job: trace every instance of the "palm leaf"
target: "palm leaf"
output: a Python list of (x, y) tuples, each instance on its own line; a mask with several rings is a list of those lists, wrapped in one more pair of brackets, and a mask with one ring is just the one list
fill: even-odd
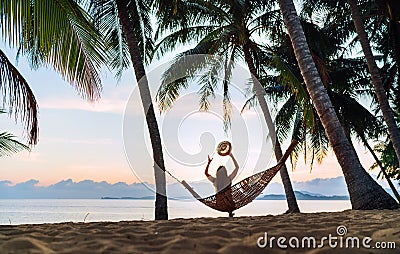
[(201, 25), (199, 26), (194, 26), (183, 29), (177, 30), (167, 35), (158, 42), (155, 47), (156, 57), (160, 57), (166, 53), (166, 52), (171, 51), (175, 49), (180, 45), (185, 43), (194, 42), (198, 41), (202, 39), (207, 35), (218, 27), (211, 25)]
[(328, 138), (326, 136), (324, 129), (318, 118), (318, 121), (316, 121), (316, 125), (314, 127), (311, 131), (311, 136), (308, 149), (312, 150), (313, 154), (310, 165), (310, 171), (312, 170), (313, 166), (314, 159), (317, 159), (317, 161), (320, 165), (322, 163), (323, 159), (327, 156), (329, 144)]
[(38, 106), (34, 95), (28, 83), (15, 67), (11, 63), (7, 58), (5, 54), (0, 49), (0, 92), (2, 97), (3, 105), (7, 105), (9, 113), (14, 115), (16, 119), (20, 117), (25, 127), (27, 134), (28, 143), (33, 145), (37, 143), (38, 139)]
[[(306, 130), (303, 119), (303, 115), (301, 109), (298, 109), (297, 113), (296, 113), (294, 122), (293, 127), (291, 140), (297, 140), (303, 142), (305, 142), (306, 136)], [(298, 159), (302, 149), (302, 145), (297, 145), (293, 152), (291, 154), (290, 159), (293, 171), (295, 170)]]
[(90, 100), (94, 100), (100, 97), (101, 87), (101, 81), (99, 75), (100, 64), (104, 61), (104, 48), (100, 35), (93, 26), (90, 18), (78, 4), (76, 0), (0, 0), (0, 16), (2, 20), (0, 24), (3, 37), (7, 40), (10, 45), (19, 48), (21, 54), (27, 56), (33, 68), (37, 68), (41, 66), (51, 66), (58, 72), (70, 83), (74, 86), (81, 96)]
[(105, 45), (108, 53), (107, 56), (107, 65), (112, 69), (117, 71), (116, 76), (119, 79), (122, 75), (123, 71), (131, 66), (130, 57), (128, 47), (121, 27), (119, 23), (119, 19), (118, 14), (116, 3), (114, 0), (91, 0), (89, 4), (89, 11), (93, 17), (95, 25), (96, 25), (104, 36)]
[(30, 150), (28, 146), (25, 145), (14, 139), (15, 137), (11, 134), (5, 132), (1, 132), (3, 133), (0, 133), (0, 157), (5, 156), (9, 156), (20, 151), (25, 150)]
[[(210, 49), (213, 43), (214, 42), (206, 42), (204, 43), (200, 43), (195, 47), (180, 54), (172, 60), (171, 64), (162, 76), (162, 81), (157, 93), (156, 100), (161, 111), (169, 109), (173, 103), (179, 96), (179, 91), (184, 88), (188, 88), (188, 81), (192, 80), (197, 75), (201, 77), (202, 75), (202, 71), (210, 70), (212, 67), (220, 62), (219, 60), (206, 54)], [(204, 81), (207, 79), (201, 79)]]
[(290, 130), (290, 126), (292, 126), (294, 116), (296, 115), (297, 109), (296, 101), (294, 96), (291, 96), (283, 105), (279, 110), (276, 116), (275, 123), (277, 127), (276, 133), (277, 133), (278, 138), (279, 142), (281, 142), (287, 138), (289, 134)]

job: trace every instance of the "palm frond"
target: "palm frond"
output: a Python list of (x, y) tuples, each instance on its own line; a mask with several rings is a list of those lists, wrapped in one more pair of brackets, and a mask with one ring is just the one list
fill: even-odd
[(279, 110), (276, 116), (275, 122), (277, 130), (276, 131), (279, 142), (281, 142), (287, 138), (289, 134), (290, 130), (290, 126), (292, 126), (294, 116), (296, 115), (297, 109), (296, 101), (294, 96), (291, 96), (283, 105)]
[(0, 133), (0, 157), (5, 156), (9, 156), (20, 151), (25, 150), (30, 150), (30, 148), (24, 144), (17, 141), (13, 135), (5, 132), (1, 132), (3, 133)]
[(95, 25), (104, 36), (104, 40), (107, 53), (107, 65), (113, 70), (117, 70), (116, 77), (119, 79), (122, 75), (123, 71), (131, 66), (130, 57), (128, 48), (125, 37), (119, 22), (118, 12), (115, 0), (90, 0), (89, 3), (89, 12), (93, 17)]
[[(293, 125), (292, 135), (291, 140), (297, 140), (301, 142), (302, 144), (305, 140), (306, 136), (306, 130), (303, 119), (303, 115), (301, 109), (299, 109), (295, 115), (295, 119)], [(292, 166), (292, 170), (294, 171), (300, 154), (302, 150), (302, 146), (301, 145), (297, 145), (292, 153), (291, 152), (290, 161)]]
[(303, 109), (303, 116), (307, 126), (314, 126), (314, 116), (313, 107), (310, 101), (308, 93), (302, 81), (299, 77), (299, 73), (298, 73), (282, 58), (276, 54), (273, 54), (268, 61), (269, 65), (274, 66), (279, 73), (277, 80), (285, 87), (289, 87), (290, 91), (295, 97), (299, 106), (299, 107)]
[(104, 48), (100, 35), (92, 24), (89, 16), (78, 4), (75, 0), (10, 0), (0, 0), (0, 15), (2, 22), (0, 23), (2, 35), (8, 42), (11, 46), (19, 48), (21, 54), (27, 56), (33, 68), (37, 68), (41, 66), (51, 66), (56, 71), (62, 75), (64, 79), (73, 85), (82, 97), (90, 100), (94, 100), (100, 98), (101, 86), (101, 81), (99, 75), (100, 64), (104, 62)]
[(254, 94), (249, 98), (248, 98), (242, 107), (241, 112), (239, 113), (243, 114), (246, 109), (249, 109), (257, 105), (257, 98), (255, 94)]
[(223, 82), (222, 80), (223, 86), (223, 101), (224, 123), (224, 131), (227, 132), (231, 125), (231, 119), (232, 107), (230, 99), (229, 90), (232, 74), (233, 69), (235, 66), (236, 55), (237, 49), (236, 47), (232, 47), (231, 50), (226, 50), (223, 69)]
[(213, 44), (213, 42), (208, 42), (199, 44), (194, 48), (184, 52), (175, 57), (168, 69), (163, 73), (161, 85), (158, 90), (156, 98), (159, 109), (162, 111), (169, 109), (172, 105), (174, 101), (178, 98), (180, 90), (188, 87), (188, 82), (193, 79), (196, 74), (201, 76), (201, 71), (209, 69), (220, 62), (218, 59), (205, 54)]
[(311, 159), (310, 167), (310, 171), (312, 170), (313, 166), (314, 159), (316, 159), (319, 164), (322, 163), (323, 159), (327, 156), (329, 144), (329, 142), (324, 130), (322, 124), (318, 121), (316, 125), (311, 131), (310, 136), (310, 140), (308, 149), (312, 151), (313, 155)]
[(163, 33), (174, 31), (178, 28), (182, 28), (184, 29), (202, 24), (220, 23), (230, 18), (223, 7), (210, 1), (198, 0), (194, 1), (174, 0), (159, 0), (153, 2), (153, 9), (158, 19), (158, 27), (155, 35), (157, 40)]
[(155, 49), (155, 56), (159, 57), (163, 55), (167, 52), (176, 49), (180, 45), (187, 43), (200, 41), (210, 33), (218, 28), (217, 26), (209, 25), (200, 25), (198, 26), (194, 26), (183, 29), (177, 30), (169, 34), (164, 37), (156, 44)]
[(5, 55), (3, 51), (0, 50), (0, 92), (2, 97), (3, 107), (7, 106), (10, 115), (14, 115), (15, 119), (20, 118), (27, 133), (27, 138), (30, 145), (36, 144), (38, 140), (38, 134), (39, 130), (38, 123), (38, 106), (34, 95), (27, 82), (21, 74), (12, 64)]
[(366, 135), (366, 137), (370, 137), (376, 139), (385, 134), (385, 129), (381, 121), (368, 110), (365, 108), (357, 101), (349, 95), (341, 94), (333, 91), (329, 91), (329, 95), (331, 99), (336, 111), (350, 126), (358, 131), (360, 131)]
[(207, 111), (209, 110), (210, 104), (209, 99), (210, 97), (215, 98), (215, 90), (217, 83), (216, 85), (217, 82), (215, 77), (207, 77), (209, 76), (203, 78), (208, 80), (201, 80), (200, 84), (203, 84), (198, 91), (199, 97), (200, 95), (199, 106), (200, 110)]

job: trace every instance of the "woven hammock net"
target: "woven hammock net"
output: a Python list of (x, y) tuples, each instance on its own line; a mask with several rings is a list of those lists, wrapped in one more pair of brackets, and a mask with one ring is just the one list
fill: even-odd
[(252, 202), (266, 187), (272, 179), (279, 171), (282, 167), (292, 151), (297, 144), (297, 141), (293, 141), (278, 164), (273, 167), (248, 177), (233, 185), (228, 187), (217, 193), (208, 197), (202, 198), (187, 182), (183, 181), (181, 182), (190, 193), (198, 200), (209, 207), (218, 211), (231, 213), (236, 210)]
[(221, 191), (214, 195), (207, 197), (203, 198), (196, 193), (184, 180), (182, 183), (196, 199), (213, 209), (223, 212), (231, 212), (240, 208), (248, 204), (254, 200), (265, 189), (268, 184), (277, 173), (284, 164), (279, 164), (269, 169), (264, 171), (263, 171), (244, 179), (237, 183)]

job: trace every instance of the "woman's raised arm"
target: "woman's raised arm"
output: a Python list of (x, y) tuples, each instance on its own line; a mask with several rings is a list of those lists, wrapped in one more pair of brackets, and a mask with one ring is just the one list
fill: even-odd
[(239, 168), (239, 166), (235, 158), (231, 152), (229, 155), (232, 158), (235, 168), (233, 171), (229, 176), (229, 177), (232, 181), (236, 176), (238, 172)]
[(216, 181), (215, 180), (215, 178), (210, 175), (208, 171), (209, 170), (209, 166), (211, 162), (213, 159), (212, 157), (211, 159), (209, 155), (208, 157), (208, 162), (205, 170), (205, 174), (208, 179), (212, 182)]

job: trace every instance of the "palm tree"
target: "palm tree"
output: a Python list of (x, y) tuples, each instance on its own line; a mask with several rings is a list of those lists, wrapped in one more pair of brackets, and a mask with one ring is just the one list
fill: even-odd
[[(276, 117), (277, 133), (278, 138), (282, 141), (289, 136), (293, 139), (302, 141), (302, 145), (298, 146), (292, 155), (291, 160), (294, 169), (301, 149), (306, 157), (306, 152), (311, 153), (310, 170), (311, 172), (315, 158), (320, 164), (326, 155), (329, 143), (319, 119), (315, 118), (311, 121), (304, 118), (309, 114), (300, 101), (292, 94), (286, 101), (278, 112)], [(342, 125), (347, 128), (346, 134), (351, 142), (351, 132), (355, 133), (369, 151), (374, 158), (376, 162), (371, 168), (379, 167), (381, 171), (380, 174), (383, 174), (396, 198), (400, 203), (400, 197), (387, 172), (385, 167), (367, 141), (369, 135), (374, 138), (382, 135), (384, 131), (376, 117), (374, 116), (354, 99), (351, 96), (329, 90), (328, 92)], [(276, 79), (269, 79), (266, 84), (273, 86), (266, 87), (265, 91), (268, 95), (278, 99), (278, 100), (288, 96), (284, 95), (289, 92), (288, 89), (276, 82)], [(385, 154), (386, 148), (378, 148), (380, 153)], [(245, 107), (251, 104), (254, 97), (247, 101)], [(390, 167), (387, 161), (388, 156), (384, 156), (386, 163)], [(390, 172), (396, 172), (391, 166)], [(316, 113), (311, 116), (316, 117)], [(291, 136), (289, 132), (292, 128)]]
[[(296, 139), (303, 142), (301, 145), (297, 146), (291, 157), (292, 165), (295, 166), (299, 154), (302, 150), (306, 159), (306, 154), (311, 152), (310, 165), (311, 169), (315, 158), (320, 164), (327, 153), (328, 147), (328, 141), (320, 121), (316, 112), (312, 105), (299, 68), (294, 53), (289, 36), (285, 33), (270, 43), (270, 49), (272, 53), (266, 56), (263, 60), (264, 64), (261, 70), (262, 75), (260, 80), (264, 87), (265, 91), (272, 101), (285, 101), (283, 105), (277, 114), (275, 122), (277, 126), (278, 138), (282, 141), (287, 138)], [(316, 61), (319, 72), (324, 78), (324, 85), (330, 89), (340, 90), (344, 93), (350, 93), (358, 87), (360, 76), (359, 71), (363, 69), (358, 59), (348, 59), (336, 56), (340, 55), (342, 40), (336, 36), (337, 26), (328, 22), (321, 27), (307, 21), (307, 19), (303, 19), (302, 22), (307, 38), (312, 38), (310, 48), (313, 58)], [(245, 108), (255, 98), (253, 97), (246, 103)], [(271, 75), (271, 73), (277, 73), (277, 75)], [(353, 80), (357, 82), (350, 82)]]
[[(23, 150), (30, 150), (30, 148), (26, 145), (16, 140), (14, 135), (11, 134), (6, 132), (0, 132), (0, 157), (5, 156), (9, 156), (14, 153), (16, 153)], [(6, 113), (5, 112), (5, 111), (1, 109), (0, 110), (0, 114)]]
[[(356, 101), (353, 97), (358, 94), (363, 95), (367, 90), (359, 88), (368, 88), (370, 83), (366, 66), (362, 58), (343, 58), (343, 51), (348, 50), (340, 46), (347, 39), (336, 35), (342, 33), (337, 27), (336, 22), (324, 22), (323, 26), (310, 23), (306, 20), (301, 20), (307, 38), (313, 38), (310, 45), (310, 49), (319, 66), (320, 75), (324, 76), (324, 84), (328, 90), (328, 94), (331, 99), (342, 126), (347, 128), (346, 134), (351, 142), (351, 133), (354, 132), (368, 149), (379, 165), (383, 174), (397, 199), (400, 201), (400, 197), (389, 177), (376, 155), (368, 143), (367, 138), (377, 138), (385, 132), (379, 123), (378, 119)], [(275, 54), (266, 60), (265, 70), (261, 82), (265, 88), (265, 92), (276, 101), (288, 98), (276, 115), (276, 122), (278, 133), (278, 138), (282, 141), (288, 137), (302, 141), (302, 145), (297, 147), (292, 156), (292, 164), (294, 169), (300, 151), (303, 150), (305, 157), (307, 153), (311, 153), (310, 171), (315, 158), (320, 164), (326, 155), (329, 143), (314, 109), (310, 113), (309, 97), (303, 86), (303, 80), (291, 46), (287, 44), (286, 36), (277, 41), (273, 47)], [(250, 105), (254, 98), (254, 96), (247, 101), (245, 106)], [(271, 72), (279, 74), (271, 77)], [(289, 133), (292, 128), (292, 134)]]
[(129, 57), (133, 67), (139, 89), (143, 108), (145, 112), (147, 125), (150, 136), (153, 151), (154, 169), (156, 188), (155, 215), (155, 220), (164, 220), (168, 219), (166, 188), (165, 168), (160, 134), (155, 115), (154, 109), (144, 65), (148, 53), (151, 52), (151, 42), (152, 30), (150, 18), (150, 7), (146, 1), (134, 0), (130, 1), (126, 0), (92, 0), (90, 9), (106, 37), (110, 42), (110, 63), (111, 67), (121, 70), (129, 66)]
[[(104, 48), (99, 35), (94, 28), (89, 17), (78, 4), (76, 0), (34, 0), (30, 1), (22, 0), (0, 0), (0, 17), (2, 21), (0, 27), (3, 39), (12, 47), (18, 48), (18, 55), (25, 55), (33, 68), (35, 69), (41, 66), (51, 67), (76, 88), (83, 98), (93, 101), (99, 98), (101, 90), (101, 83), (98, 72), (101, 63), (104, 59)], [(37, 117), (38, 107), (32, 91), (29, 87), (27, 82), (7, 58), (4, 53), (0, 50), (0, 88), (4, 101), (10, 108), (15, 117), (20, 116), (28, 133), (28, 143), (32, 145), (36, 144), (38, 140), (38, 121)]]
[[(229, 82), (235, 63), (243, 57), (250, 72), (253, 89), (262, 110), (274, 148), (275, 156), (278, 162), (283, 155), (280, 143), (276, 138), (275, 127), (268, 108), (263, 87), (260, 83), (258, 70), (260, 66), (259, 62), (265, 53), (266, 47), (255, 40), (256, 34), (273, 32), (273, 27), (280, 27), (279, 10), (274, 9), (272, 5), (259, 0), (245, 1), (196, 1), (185, 6), (184, 1), (179, 1), (176, 7), (169, 7), (172, 13), (176, 10), (189, 10), (189, 13), (182, 18), (164, 14), (158, 30), (162, 32), (170, 32), (170, 34), (161, 39), (157, 47), (160, 52), (172, 49), (181, 43), (187, 43), (193, 40), (193, 36), (200, 42), (192, 49), (182, 53), (178, 56), (193, 56), (199, 54), (207, 54), (223, 58), (221, 65), (209, 59), (204, 59), (204, 63), (199, 66), (185, 66), (182, 59), (178, 59), (167, 71), (157, 97), (161, 109), (167, 109), (179, 95), (179, 89), (187, 86), (187, 79), (182, 79), (177, 82), (169, 83), (168, 77), (172, 76), (178, 65), (187, 67), (187, 72), (193, 75), (201, 69), (209, 69), (207, 75), (202, 78), (202, 89), (203, 94), (201, 109), (208, 109), (207, 97), (213, 95), (213, 88), (216, 84), (209, 84), (208, 80), (212, 79), (215, 69), (220, 67), (225, 78), (223, 82), (225, 115), (227, 119), (230, 106), (229, 99)], [(286, 166), (283, 166), (280, 171), (288, 205), (288, 212), (293, 213), (300, 212)], [(180, 22), (175, 21), (184, 19)]]
[(369, 42), (367, 33), (365, 29), (361, 14), (356, 0), (347, 0), (349, 4), (352, 15), (357, 33), (366, 59), (371, 77), (372, 82), (374, 86), (375, 91), (379, 106), (382, 112), (384, 120), (388, 128), (389, 135), (396, 153), (398, 159), (400, 157), (400, 130), (396, 123), (394, 116), (394, 113), (390, 105), (380, 76), (379, 69), (375, 61), (371, 46)]
[[(371, 168), (379, 167), (381, 171), (378, 175), (383, 175), (387, 181), (398, 201), (400, 201), (400, 196), (397, 191), (392, 182), (386, 168), (369, 144), (368, 139), (376, 140), (380, 137), (386, 137), (388, 132), (378, 119), (351, 98), (345, 98), (343, 92), (352, 94), (357, 90), (357, 94), (362, 91), (359, 95), (371, 97), (374, 106), (376, 103), (376, 97), (374, 91), (370, 89), (371, 80), (368, 72), (368, 68), (363, 57), (360, 57), (342, 65), (328, 65), (328, 69), (332, 70), (332, 67), (340, 69), (329, 75), (332, 83), (328, 85), (329, 89), (335, 82), (339, 82), (349, 89), (340, 92), (340, 96), (331, 97), (332, 101), (337, 109), (336, 103), (341, 103), (340, 110), (335, 110), (339, 114), (344, 113), (339, 118), (341, 122), (346, 121), (346, 125), (351, 128), (351, 130), (370, 152), (376, 161)], [(379, 55), (374, 57), (383, 63), (380, 72), (385, 90), (395, 106), (396, 102), (396, 81), (398, 76), (400, 59), (400, 38), (397, 32), (399, 27), (398, 18), (394, 14), (400, 7), (397, 1), (386, 0), (380, 0), (376, 1), (368, 1), (359, 4), (366, 22), (368, 24), (367, 31), (371, 36), (371, 41)], [(324, 21), (324, 30), (326, 35), (335, 35), (328, 41), (342, 40), (341, 44), (349, 45), (339, 50), (340, 62), (344, 60), (343, 55), (352, 49), (356, 42), (354, 23), (350, 18), (351, 14), (346, 5), (346, 1), (335, 2), (327, 0), (308, 0), (303, 2), (303, 16), (308, 20), (312, 20), (318, 16), (319, 22)], [(334, 27), (335, 31), (330, 31), (325, 29), (326, 25)], [(316, 40), (320, 48), (324, 48), (319, 40)], [(336, 99), (344, 97), (345, 101), (341, 102)], [(321, 38), (325, 35), (319, 35), (312, 38)], [(387, 163), (388, 172), (393, 172)], [(379, 106), (374, 111), (375, 113), (379, 111)], [(380, 149), (379, 153), (383, 152), (379, 144)], [(392, 156), (396, 157), (394, 150)], [(393, 89), (393, 95), (390, 93)], [(383, 156), (380, 158), (389, 158)], [(315, 39), (310, 42), (314, 43)]]
[(353, 209), (375, 209), (396, 208), (399, 206), (394, 199), (379, 186), (365, 170), (362, 166), (354, 149), (347, 137), (341, 124), (337, 116), (327, 91), (323, 84), (313, 59), (294, 4), (292, 0), (279, 0), (279, 4), (288, 33), (294, 49), (296, 58), (306, 85), (308, 92), (327, 135), (330, 143), (342, 168), (350, 196)]

